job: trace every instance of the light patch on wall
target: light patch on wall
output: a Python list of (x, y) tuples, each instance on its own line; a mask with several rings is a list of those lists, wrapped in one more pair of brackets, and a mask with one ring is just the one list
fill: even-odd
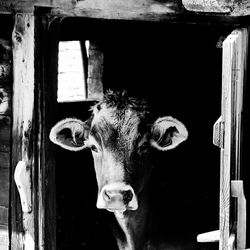
[(58, 67), (58, 81), (57, 102), (74, 102), (86, 100), (86, 85), (84, 71), (83, 60), (80, 41), (61, 41), (59, 44)]
[(0, 249), (3, 250), (7, 250), (9, 246), (9, 244), (8, 231), (7, 226), (0, 225)]

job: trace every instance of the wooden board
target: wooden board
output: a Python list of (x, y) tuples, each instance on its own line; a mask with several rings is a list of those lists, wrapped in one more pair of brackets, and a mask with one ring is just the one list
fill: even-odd
[[(9, 228), (8, 224), (9, 220), (9, 173), (9, 168), (1, 168), (0, 166), (0, 249), (3, 250), (8, 250), (9, 248), (9, 231), (8, 233)], [(1, 164), (1, 160), (0, 158), (0, 162)]]
[[(32, 129), (33, 129), (34, 91), (34, 16), (27, 14), (17, 14), (15, 17), (15, 24), (13, 34), (13, 76), (14, 80), (13, 87), (13, 119), (12, 142), (12, 176), (14, 176), (15, 167), (20, 160), (24, 161), (31, 170), (34, 166), (33, 146)], [(19, 196), (14, 180), (12, 180), (12, 191), (11, 196), (12, 210), (12, 219), (11, 217), (12, 226), (11, 245), (12, 249), (23, 249), (23, 245), (28, 236), (31, 241), (28, 243), (33, 243), (34, 239), (34, 216), (33, 209), (31, 213), (22, 213)], [(29, 246), (29, 249), (32, 250), (32, 246)]]
[(0, 152), (0, 168), (9, 168), (10, 166), (10, 156), (9, 152)]
[[(0, 206), (7, 208), (9, 207), (9, 169), (7, 168), (0, 168), (0, 191), (1, 189), (0, 196)], [(1, 220), (0, 223), (1, 225)]]
[[(12, 53), (11, 40), (5, 37), (10, 37), (11, 33), (8, 27), (4, 27), (1, 31), (0, 38), (0, 250), (9, 250), (9, 226), (8, 224), (9, 220), (10, 180), (10, 156), (11, 126), (11, 109), (12, 69)], [(1, 17), (1, 23), (10, 24), (4, 17)]]
[(8, 227), (8, 217), (9, 209), (7, 207), (0, 205), (0, 228), (4, 225), (7, 230)]
[(3, 152), (9, 152), (10, 150), (10, 136), (11, 124), (11, 120), (9, 116), (6, 116), (0, 115), (0, 151)]
[(6, 225), (0, 225), (0, 249), (3, 250), (9, 250), (9, 241), (8, 230), (8, 226)]
[(37, 133), (38, 146), (37, 151), (37, 159), (38, 165), (37, 172), (38, 180), (33, 184), (37, 194), (37, 204), (34, 203), (38, 219), (37, 231), (38, 245), (40, 250), (46, 249), (57, 250), (56, 241), (56, 189), (55, 185), (56, 181), (55, 156), (55, 146), (49, 139), (50, 130), (58, 120), (56, 115), (58, 103), (57, 103), (58, 53), (58, 47), (60, 31), (60, 19), (55, 19), (52, 21), (46, 17), (39, 17), (36, 23), (38, 24), (37, 41), (40, 41), (37, 47), (36, 68), (36, 80), (38, 84), (36, 100), (37, 113), (36, 122), (38, 130)]
[(103, 49), (100, 43), (101, 42), (93, 41), (91, 39), (89, 49), (88, 64), (88, 68), (87, 89), (87, 94), (88, 92), (87, 98), (90, 100), (98, 100), (102, 99), (103, 95), (103, 68), (104, 58)]
[[(222, 122), (224, 125), (224, 145), (221, 151), (220, 185), (220, 250), (228, 249), (229, 239), (231, 233), (230, 229), (233, 225), (235, 221), (232, 221), (233, 217), (230, 213), (234, 207), (230, 207), (230, 179), (239, 179), (240, 175), (237, 171), (240, 171), (241, 160), (242, 128), (241, 122), (242, 116), (243, 87), (245, 83), (246, 68), (247, 48), (248, 31), (245, 29), (235, 31), (227, 37), (223, 43), (223, 59), (222, 82)], [(239, 229), (239, 234), (240, 232), (242, 229)], [(241, 234), (245, 234), (243, 231)]]
[(88, 17), (112, 19), (137, 20), (146, 20), (150, 21), (155, 20), (159, 21), (163, 19), (167, 20), (171, 20), (174, 14), (190, 17), (190, 12), (196, 16), (196, 12), (205, 13), (206, 15), (213, 16), (213, 13), (224, 15), (227, 14), (231, 16), (245, 16), (250, 14), (250, 4), (248, 0), (231, 1), (225, 0), (209, 0), (205, 1), (199, 0), (165, 0), (161, 1), (153, 0), (143, 0), (139, 1), (135, 0), (112, 0), (108, 1), (104, 0), (76, 0), (72, 1), (62, 0), (37, 0), (33, 1), (25, 0), (17, 1), (13, 0), (3, 1), (0, 2), (0, 12), (5, 13), (15, 12), (24, 13), (33, 13), (34, 10), (34, 6), (39, 7), (53, 8), (53, 14), (62, 14), (66, 15)]

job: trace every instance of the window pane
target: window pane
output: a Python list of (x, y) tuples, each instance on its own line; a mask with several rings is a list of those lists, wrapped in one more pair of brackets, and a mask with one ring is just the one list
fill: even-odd
[(64, 41), (59, 43), (58, 69), (58, 85), (57, 102), (69, 102), (82, 101), (86, 99), (85, 82), (84, 72), (83, 61), (80, 42), (78, 41)]

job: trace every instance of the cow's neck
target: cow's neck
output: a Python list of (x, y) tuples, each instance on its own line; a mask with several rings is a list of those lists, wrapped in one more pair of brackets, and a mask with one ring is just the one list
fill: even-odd
[(128, 211), (124, 213), (124, 216), (120, 216), (119, 214), (115, 214), (116, 219), (122, 230), (125, 237), (119, 237), (117, 234), (117, 239), (118, 245), (120, 250), (131, 250), (146, 249), (148, 234), (150, 219), (150, 209), (149, 194), (145, 189), (143, 193), (140, 197), (140, 201), (138, 209), (135, 211)]

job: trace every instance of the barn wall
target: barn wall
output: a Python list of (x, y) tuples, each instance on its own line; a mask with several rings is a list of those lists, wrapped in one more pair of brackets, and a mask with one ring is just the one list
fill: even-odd
[[(103, 1), (78, 1), (79, 3), (74, 5), (72, 1), (56, 0), (58, 1), (44, 1), (42, 5), (40, 1), (0, 1), (0, 13), (11, 12), (15, 10), (19, 10), (25, 12), (34, 12), (34, 2), (35, 2), (36, 6), (43, 6), (52, 7), (51, 11), (46, 12), (46, 14), (69, 16), (75, 15), (79, 17), (89, 17), (109, 19), (124, 19), (129, 20), (133, 19), (151, 21), (177, 21), (182, 23), (186, 21), (191, 22), (208, 22), (208, 20), (213, 20), (212, 23), (222, 19), (213, 18), (209, 19), (208, 15), (196, 19), (194, 13), (183, 18), (183, 16), (176, 16), (176, 13), (180, 13), (183, 11), (179, 4), (171, 6), (167, 4), (174, 1), (142, 1), (144, 7), (140, 6), (135, 7), (136, 1), (129, 1), (128, 6), (124, 6), (124, 1), (117, 1), (115, 6), (114, 1), (110, 1), (110, 5), (105, 5)], [(10, 182), (11, 154), (11, 127), (13, 122), (12, 117), (11, 97), (12, 95), (12, 62), (11, 39), (11, 35), (13, 28), (12, 17), (1, 15), (0, 18), (0, 23), (6, 23), (5, 27), (1, 27), (0, 40), (0, 247), (4, 240), (4, 245), (8, 245), (8, 225)], [(137, 52), (136, 45), (139, 49), (142, 43), (148, 39), (148, 33), (145, 32), (143, 40), (135, 42), (129, 39), (125, 40), (127, 44), (121, 41), (112, 40), (106, 41), (106, 50), (110, 53), (114, 48), (119, 52), (116, 54), (114, 53), (107, 57), (108, 62), (106, 71), (104, 75), (105, 81), (110, 83), (105, 87), (117, 88), (117, 80), (120, 75), (124, 76), (119, 84), (120, 88), (123, 87), (132, 89), (137, 94), (141, 95), (141, 89), (144, 89), (145, 94), (149, 95), (152, 89), (147, 87), (153, 82), (156, 81), (161, 82), (165, 76), (159, 75), (156, 66), (152, 68), (148, 63), (138, 65), (136, 60), (130, 61), (128, 58), (120, 64), (114, 64), (114, 62), (122, 56), (126, 56), (126, 52), (127, 52), (133, 55), (132, 51), (135, 51), (135, 59), (140, 57), (146, 55), (145, 51), (149, 52), (151, 62), (155, 59), (154, 55), (154, 49), (148, 51), (148, 44), (143, 46), (144, 51), (141, 50), (141, 54), (136, 54)], [(48, 178), (51, 174), (52, 170), (49, 168), (52, 163), (47, 163), (49, 158), (49, 153), (46, 153), (41, 166), (47, 164), (44, 171), (45, 175), (41, 178), (44, 182), (48, 179), (52, 184), (53, 178)], [(39, 209), (43, 210), (45, 208), (47, 216), (50, 212), (52, 219), (55, 212), (54, 206), (47, 202), (39, 204)], [(164, 60), (169, 57), (168, 53), (175, 59), (174, 52), (164, 50), (165, 59), (159, 60), (157, 65), (164, 73), (164, 66), (166, 62)], [(170, 81), (175, 80), (176, 77), (185, 82), (186, 78), (180, 76), (178, 70), (169, 71), (171, 74), (167, 76)], [(192, 62), (189, 65), (189, 59), (186, 59), (182, 64), (186, 74), (193, 71)], [(56, 229), (52, 228), (53, 233), (49, 232), (45, 232), (46, 236), (49, 235), (48, 237), (50, 244), (54, 247), (49, 249), (55, 249), (54, 234)], [(158, 41), (154, 41), (155, 34), (151, 34), (150, 38), (156, 49), (160, 43), (163, 48), (165, 43), (161, 42), (161, 37), (158, 37)], [(46, 117), (52, 124), (52, 116), (55, 121), (55, 118), (53, 112), (54, 108), (49, 112), (44, 112), (42, 118)], [(200, 86), (198, 79), (191, 87), (185, 86), (189, 93), (192, 93), (191, 89), (195, 92)], [(176, 110), (173, 111), (181, 114), (186, 120), (190, 113), (182, 114), (181, 107), (177, 105)], [(46, 201), (53, 200), (55, 194), (46, 187), (46, 192), (49, 190)], [(166, 98), (164, 93), (159, 93), (158, 90), (152, 97), (162, 97), (158, 100), (163, 100)], [(187, 107), (195, 106), (195, 93), (192, 97), (193, 102), (189, 102), (189, 98), (185, 97), (188, 103)], [(226, 15), (228, 16), (223, 16), (224, 23), (234, 23), (234, 21), (230, 21), (228, 18), (231, 14)], [(77, 24), (78, 30), (77, 35), (80, 39), (79, 30), (82, 30), (81, 24), (78, 19)], [(129, 44), (127, 51), (122, 52), (119, 47), (122, 43), (123, 49)], [(116, 31), (121, 30), (121, 22), (117, 27), (115, 22), (114, 28)], [(39, 235), (39, 244), (43, 245), (43, 237)], [(149, 71), (154, 70), (156, 74), (150, 73), (149, 77), (143, 72), (151, 72)], [(46, 92), (50, 92), (51, 86), (45, 85)], [(61, 116), (66, 115), (64, 106), (62, 115), (58, 112), (57, 116)], [(170, 68), (174, 68), (172, 63), (169, 60), (167, 64)], [(170, 92), (173, 92), (179, 88), (169, 87)], [(91, 33), (90, 38), (96, 38), (96, 30), (92, 35)], [(168, 47), (172, 49), (175, 45), (170, 42)], [(130, 65), (131, 72), (127, 73), (127, 65)], [(48, 219), (46, 219), (46, 224), (54, 224)], [(161, 35), (166, 33), (166, 29), (160, 31)], [(180, 67), (179, 62), (175, 61), (176, 67)], [(42, 182), (40, 188), (42, 189), (46, 185)], [(196, 43), (195, 39), (189, 45), (191, 46)], [(74, 220), (81, 222), (78, 217), (74, 217)], [(198, 78), (203, 78), (202, 74), (195, 76)], [(192, 114), (194, 120), (196, 116), (195, 111)], [(80, 33), (85, 35), (87, 27), (85, 27), (85, 32), (80, 32)], [(100, 9), (95, 9), (94, 6), (100, 6)], [(127, 25), (127, 33), (129, 38), (129, 30)], [(41, 224), (43, 223), (42, 218), (44, 217), (40, 216)], [(35, 14), (40, 14), (37, 8)], [(206, 207), (206, 201), (201, 205)], [(203, 45), (199, 44), (202, 52)], [(163, 51), (158, 50), (159, 56)], [(174, 100), (168, 99), (169, 104)], [(50, 126), (45, 128), (47, 133)], [(183, 38), (179, 35), (179, 42)], [(247, 22), (246, 21), (242, 19), (242, 24)], [(74, 178), (75, 172), (72, 173), (72, 178)], [(82, 234), (77, 235), (77, 237), (81, 238)], [(45, 63), (51, 59), (46, 58)], [(88, 106), (83, 108), (88, 111)], [(19, 202), (18, 197), (14, 202)], [(183, 57), (179, 52), (179, 58)], [(185, 69), (185, 61), (188, 66)], [(90, 161), (85, 165), (91, 165)], [(109, 30), (110, 34), (112, 34), (112, 29)], [(181, 41), (178, 46), (182, 47)], [(220, 37), (216, 35), (217, 41)], [(241, 22), (240, 20), (236, 20), (237, 23)], [(141, 84), (136, 85), (140, 80)], [(1, 234), (4, 231), (4, 238)], [(246, 1), (242, 1), (248, 5), (249, 5)], [(187, 53), (186, 55), (191, 57), (191, 55)], [(133, 72), (133, 67), (137, 72)], [(47, 97), (46, 102), (48, 102), (49, 97)], [(51, 109), (47, 105), (46, 109)], [(82, 108), (77, 111), (82, 112)], [(60, 223), (60, 218), (58, 218), (58, 223)], [(145, 56), (145, 61), (147, 60), (147, 56)], [(211, 83), (207, 80), (208, 85)], [(172, 29), (172, 33), (176, 34)], [(51, 60), (50, 64), (54, 64)], [(210, 192), (208, 196), (212, 196)], [(87, 213), (84, 217), (88, 217)], [(81, 223), (78, 227), (82, 227)], [(102, 34), (102, 31), (97, 34)], [(206, 68), (201, 66), (201, 69)], [(113, 74), (116, 67), (115, 74)], [(81, 214), (80, 209), (79, 210), (79, 214)], [(151, 4), (157, 2), (157, 4)], [(217, 43), (213, 41), (215, 45)], [(212, 93), (214, 91), (210, 89)], [(199, 170), (197, 163), (197, 169)], [(42, 76), (43, 72), (40, 73)], [(93, 5), (94, 3), (98, 5)], [(58, 234), (60, 234), (58, 229)]]
[(9, 17), (0, 17), (0, 22), (3, 23), (4, 22), (10, 24), (5, 26), (6, 30), (1, 28), (0, 39), (0, 246), (1, 250), (8, 249), (8, 225), (9, 203), (9, 189), (10, 185), (9, 181), (10, 167), (10, 153), (11, 131), (11, 104), (12, 82), (12, 63), (11, 40), (11, 23)]

